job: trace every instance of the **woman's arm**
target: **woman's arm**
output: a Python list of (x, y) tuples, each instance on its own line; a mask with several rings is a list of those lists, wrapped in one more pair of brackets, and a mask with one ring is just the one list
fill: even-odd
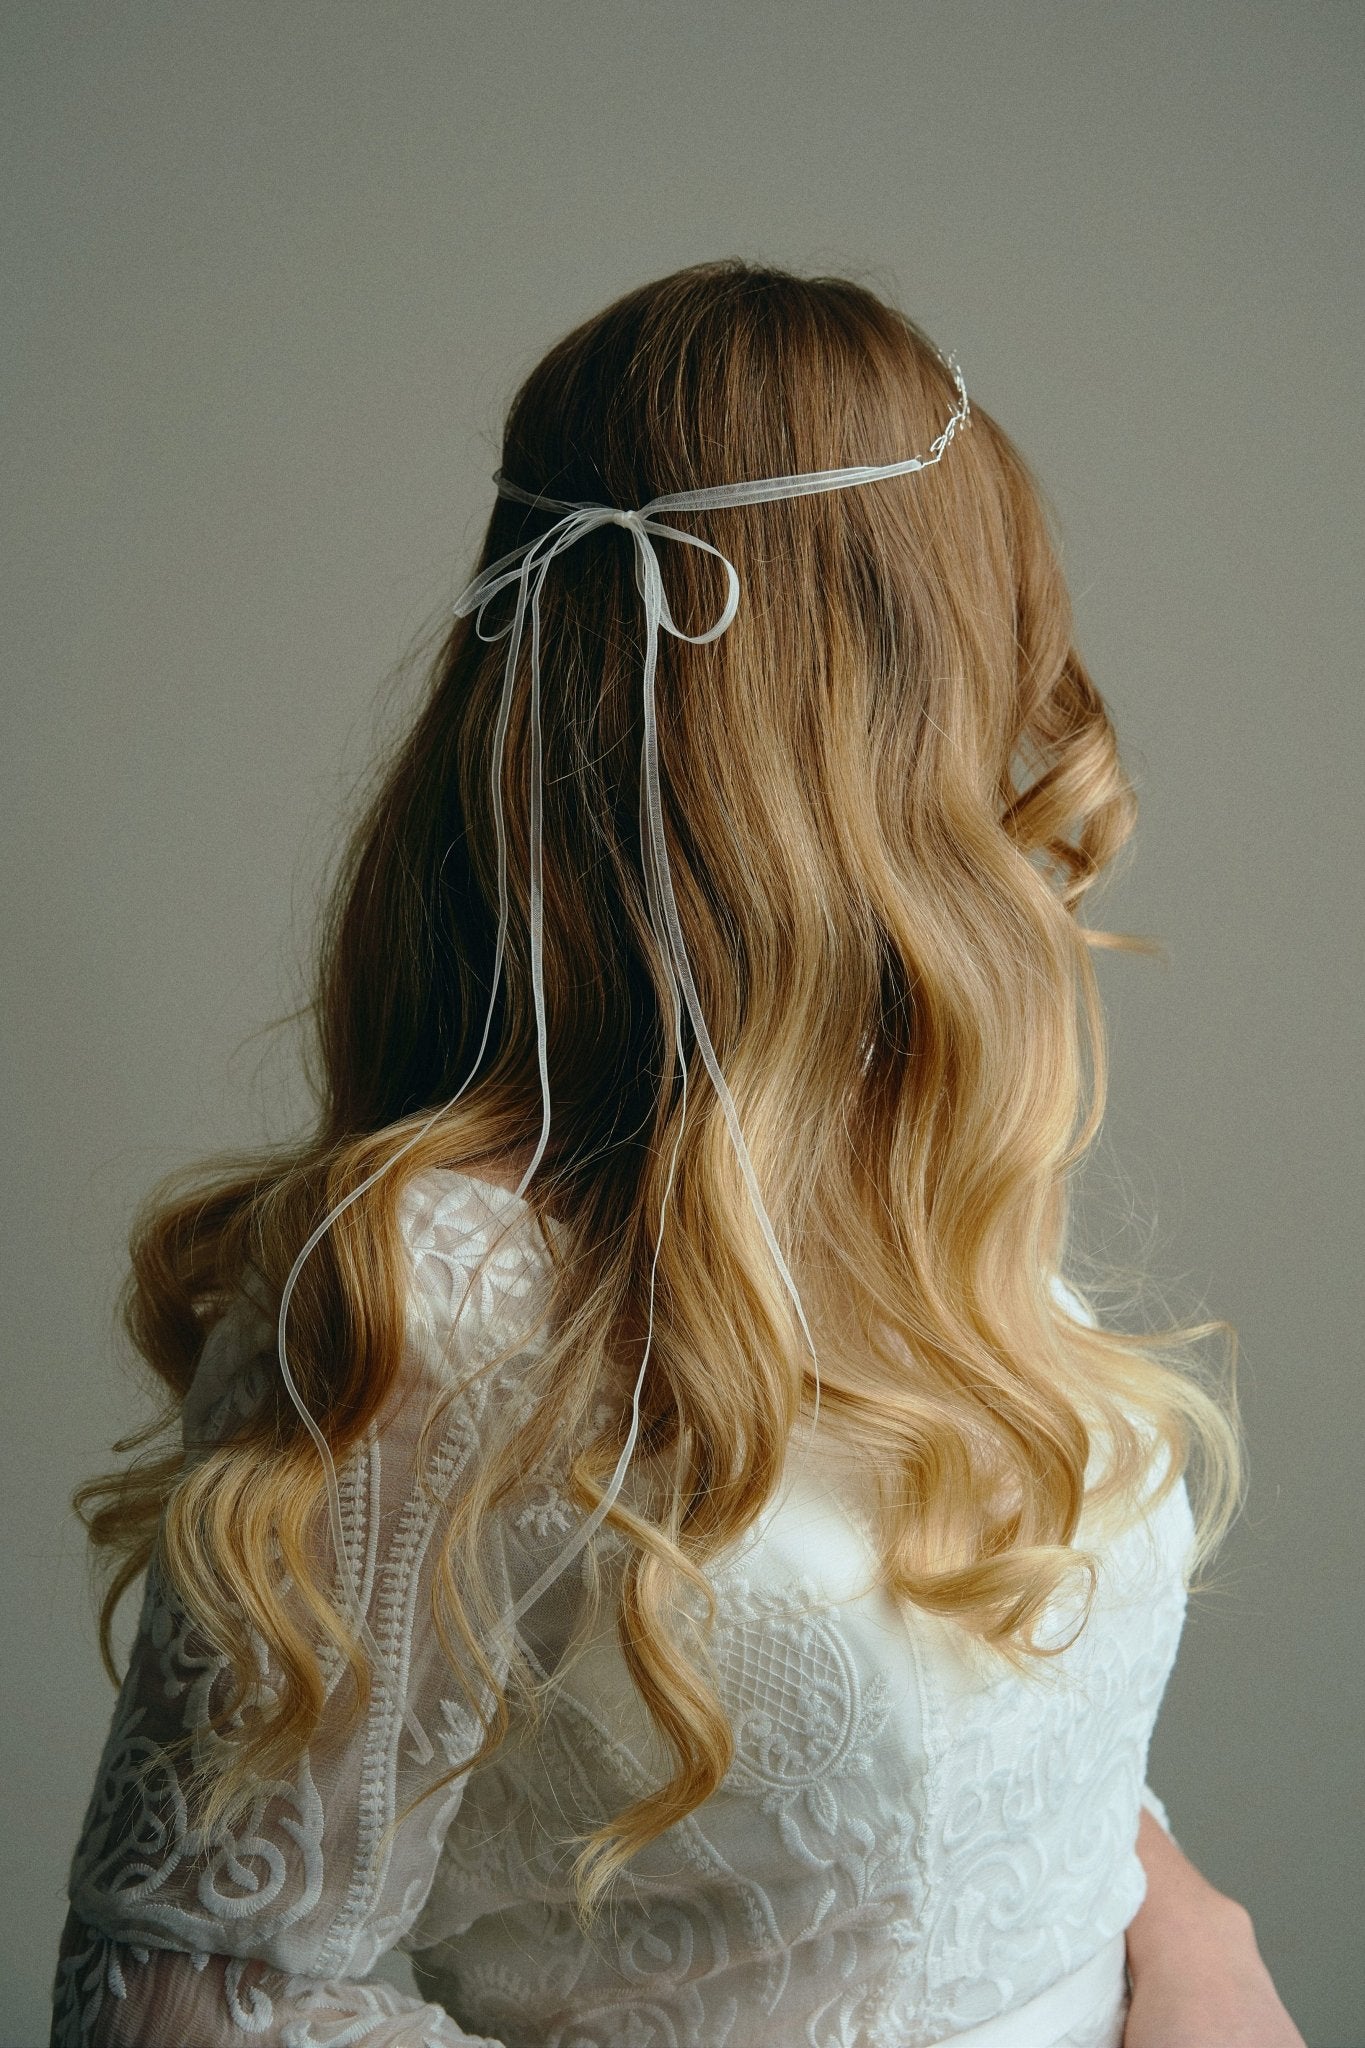
[(1281, 2002), (1257, 1947), (1251, 1916), (1242, 1904), (1216, 1889), (1186, 1857), (1147, 1805), (1143, 1807), (1136, 1846), (1147, 1877), (1146, 1898), (1126, 1932), (1131, 1999), (1122, 2048), (1305, 2048), (1304, 2040)]
[[(156, 1556), (149, 1568), (140, 1624), (69, 1875), (70, 1905), (54, 1981), (51, 2048), (225, 2048), (251, 2039), (252, 2048), (336, 2044), (368, 2048), (498, 2048), (463, 2031), (446, 2012), (369, 1976), (380, 1956), (403, 1941), (425, 1899), (465, 1781), (457, 1779), (416, 1810), (385, 1851), (382, 1830), (409, 1798), (436, 1781), (467, 1750), (459, 1691), (429, 1621), (429, 1596), (442, 1510), (477, 1439), (471, 1416), (457, 1400), (444, 1438), (424, 1465), (417, 1446), (432, 1387), (430, 1362), (413, 1346), (400, 1407), (346, 1461), (339, 1478), (352, 1564), (370, 1623), (423, 1729), (436, 1740), (424, 1762), (377, 1673), (362, 1724), (345, 1736), (337, 1718), (342, 1666), (333, 1657), (322, 1723), (292, 1776), (263, 1783), (254, 1809), (235, 1829), (203, 1834), (192, 1824), (182, 1776), (187, 1764), (168, 1753), (169, 1740), (193, 1730), (207, 1747), (209, 1716), (228, 1668), (183, 1609)], [(239, 1315), (211, 1335), (202, 1392), (221, 1396), (197, 1426), (211, 1442), (218, 1415), (244, 1395), (247, 1321)], [(194, 1440), (197, 1404), (186, 1404), (186, 1447)]]

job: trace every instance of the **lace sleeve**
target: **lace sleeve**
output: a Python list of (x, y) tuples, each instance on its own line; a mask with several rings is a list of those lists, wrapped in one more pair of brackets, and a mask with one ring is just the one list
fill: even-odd
[[(429, 1609), (439, 1510), (475, 1450), (482, 1393), (463, 1388), (442, 1419), (431, 1454), (437, 1502), (418, 1489), (417, 1438), (431, 1402), (412, 1397), (438, 1373), (450, 1381), (449, 1342), (432, 1347), (430, 1302), (410, 1322), (409, 1356), (395, 1416), (372, 1430), (337, 1469), (350, 1564), (370, 1626), (429, 1742), (425, 1763), (388, 1687), (376, 1675), (365, 1717), (347, 1738), (326, 1710), (309, 1750), (288, 1779), (263, 1784), (247, 1822), (207, 1838), (190, 1824), (175, 1761), (160, 1752), (171, 1736), (198, 1730), (205, 1746), (218, 1740), (205, 1723), (227, 1666), (199, 1635), (152, 1559), (136, 1636), (69, 1874), (69, 1914), (54, 1981), (52, 2048), (291, 2048), (498, 2048), (465, 2033), (444, 2010), (368, 1977), (381, 1955), (398, 1945), (425, 1903), (465, 1781), (456, 1780), (422, 1804), (384, 1848), (380, 1837), (395, 1813), (472, 1749), (475, 1726), (436, 1637)], [(222, 1417), (247, 1400), (274, 1362), (274, 1326), (248, 1304), (224, 1317), (211, 1334), (184, 1413), (187, 1448), (211, 1439)], [(352, 1683), (336, 1651), (322, 1658), (330, 1702)]]

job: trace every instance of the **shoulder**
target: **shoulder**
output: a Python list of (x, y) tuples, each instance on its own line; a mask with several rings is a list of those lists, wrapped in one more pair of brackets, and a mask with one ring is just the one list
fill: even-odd
[[(448, 1381), (453, 1365), (478, 1366), (522, 1321), (534, 1322), (540, 1285), (549, 1268), (548, 1250), (533, 1211), (515, 1192), (451, 1169), (437, 1168), (412, 1176), (399, 1191), (396, 1211), (403, 1256), (407, 1261), (406, 1310), (412, 1358)], [(249, 1267), (208, 1330), (182, 1407), (181, 1430), (186, 1452), (199, 1455), (259, 1404), (269, 1375), (277, 1370), (278, 1306), (260, 1273)]]
[(482, 1456), (517, 1435), (535, 1410), (535, 1369), (548, 1319), (553, 1262), (536, 1212), (512, 1190), (453, 1169), (426, 1169), (404, 1183), (395, 1206), (403, 1253), (408, 1263), (402, 1406), (415, 1399), (417, 1414), (430, 1415), (433, 1403), (445, 1418), (441, 1455), (446, 1461), (443, 1491), (476, 1451)]
[(447, 1359), (453, 1344), (472, 1361), (503, 1344), (520, 1323), (535, 1323), (550, 1270), (549, 1248), (535, 1213), (514, 1191), (453, 1169), (433, 1168), (414, 1175), (402, 1186), (397, 1205), (399, 1232), (409, 1268), (409, 1320), (415, 1339), (435, 1342)]
[(411, 1367), (441, 1384), (464, 1383), (477, 1374), (485, 1400), (492, 1387), (480, 1370), (494, 1360), (504, 1360), (494, 1380), (511, 1383), (523, 1376), (517, 1362), (538, 1348), (538, 1334), (547, 1312), (552, 1256), (533, 1208), (512, 1190), (448, 1167), (430, 1167), (405, 1182), (397, 1203), (397, 1221), (407, 1264), (407, 1342)]

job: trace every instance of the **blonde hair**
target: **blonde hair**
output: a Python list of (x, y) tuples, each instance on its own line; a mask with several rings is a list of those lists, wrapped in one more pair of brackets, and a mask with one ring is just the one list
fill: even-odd
[[(1050, 1289), (1067, 1243), (1070, 1185), (1103, 1120), (1107, 1053), (1092, 951), (1151, 943), (1082, 926), (1082, 902), (1131, 835), (1136, 805), (1105, 706), (1074, 646), (1070, 605), (1039, 490), (1014, 444), (974, 396), (971, 427), (927, 477), (693, 516), (738, 568), (746, 599), (719, 642), (661, 647), (658, 709), (670, 862), (698, 992), (768, 1206), (820, 1341), (821, 1424), (857, 1446), (874, 1481), (886, 1583), (918, 1607), (950, 1617), (1021, 1671), (1050, 1654), (1037, 1625), (1065, 1580), (1095, 1581), (1095, 1555), (1072, 1545), (1083, 1506), (1115, 1530), (1197, 1472), (1195, 1567), (1211, 1556), (1240, 1506), (1241, 1446), (1232, 1392), (1210, 1388), (1190, 1349), (1221, 1321), (1124, 1334), (1071, 1317)], [(317, 1727), (325, 1695), (313, 1638), (278, 1594), (287, 1571), (317, 1629), (347, 1655), (361, 1713), (371, 1673), (320, 1577), (313, 1539), (325, 1498), (316, 1449), (282, 1396), (193, 1465), (178, 1442), (178, 1416), (206, 1336), (250, 1265), (277, 1295), (299, 1246), (320, 1218), (452, 1094), (474, 1062), (490, 985), (498, 896), (487, 761), (504, 651), (456, 620), (438, 654), (420, 715), (386, 764), (348, 849), (322, 937), (315, 1003), (317, 1127), (294, 1148), (209, 1163), (158, 1187), (135, 1221), (126, 1326), (167, 1399), (153, 1423), (114, 1446), (150, 1454), (78, 1488), (73, 1504), (111, 1565), (100, 1642), (111, 1677), (110, 1625), (120, 1597), (154, 1556), (237, 1680), (224, 1723), (251, 1697), (257, 1630), (284, 1676), (206, 1792), (210, 1825), (295, 1761)], [(554, 1108), (551, 1147), (526, 1199), (558, 1232), (532, 1421), (516, 1442), (492, 1447), (447, 1516), (432, 1611), (443, 1649), (483, 1718), (482, 1761), (509, 1727), (509, 1693), (487, 1664), (480, 1535), (537, 1460), (558, 1449), (579, 1505), (597, 1502), (622, 1444), (683, 1086), (638, 854), (639, 613), (629, 536), (608, 525), (560, 557), (544, 591), (545, 989)], [(956, 401), (948, 370), (918, 326), (857, 282), (726, 262), (690, 267), (630, 292), (558, 342), (523, 382), (506, 424), (502, 469), (531, 490), (628, 506), (711, 483), (895, 459), (927, 446)], [(708, 1599), (705, 1572), (769, 1503), (813, 1383), (809, 1353), (756, 1221), (719, 1106), (691, 1050), (686, 1114), (655, 1278), (656, 1315), (637, 1460), (658, 1482), (608, 1516), (626, 1557), (614, 1595), (621, 1654), (674, 1764), (671, 1777), (586, 1837), (575, 1869), (585, 1914), (629, 1857), (713, 1793), (731, 1761), (731, 1732), (700, 1641), (686, 1642), (682, 1611)], [(405, 1182), (432, 1166), (478, 1168), (525, 1151), (540, 1127), (535, 1018), (526, 968), (530, 723), (523, 692), (505, 738), (511, 929), (494, 1029), (478, 1078), (400, 1163), (336, 1221), (301, 1274), (289, 1321), (293, 1372), (338, 1461), (379, 1415), (402, 1364), (409, 1269), (395, 1211)], [(715, 562), (679, 547), (662, 564), (672, 613), (685, 627), (717, 610)], [(496, 499), (480, 565), (540, 531), (549, 515)], [(1096, 1431), (1108, 1455), (1099, 1483), (1085, 1486)], [(1169, 1453), (1159, 1493), (1148, 1494), (1154, 1444)]]

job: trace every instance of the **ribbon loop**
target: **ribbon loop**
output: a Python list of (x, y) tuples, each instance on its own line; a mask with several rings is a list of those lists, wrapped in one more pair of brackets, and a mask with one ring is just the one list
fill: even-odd
[[(469, 584), (453, 605), (457, 616), (473, 614), (477, 636), (489, 644), (510, 634), (517, 619), (498, 629), (486, 632), (483, 622), (488, 607), (501, 592), (518, 584), (534, 608), (548, 564), (560, 553), (594, 529), (612, 523), (632, 533), (636, 547), (637, 585), (646, 604), (649, 624), (684, 642), (708, 645), (726, 631), (738, 612), (741, 588), (739, 575), (732, 562), (710, 542), (637, 510), (584, 506), (571, 508), (543, 534), (500, 557)], [(724, 568), (727, 584), (726, 602), (716, 621), (702, 633), (690, 634), (678, 626), (668, 605), (653, 539), (670, 539), (715, 557)], [(534, 589), (529, 588), (532, 574), (537, 574)]]
[[(740, 578), (732, 562), (716, 547), (697, 536), (648, 517), (637, 530), (641, 548), (648, 548), (653, 562), (653, 573), (658, 591), (658, 623), (673, 637), (691, 644), (706, 644), (718, 639), (733, 621), (737, 613), (740, 599)], [(675, 540), (714, 557), (724, 568), (727, 581), (727, 599), (722, 611), (713, 625), (704, 632), (693, 634), (684, 632), (673, 618), (664, 594), (657, 556), (650, 544), (649, 536)]]

